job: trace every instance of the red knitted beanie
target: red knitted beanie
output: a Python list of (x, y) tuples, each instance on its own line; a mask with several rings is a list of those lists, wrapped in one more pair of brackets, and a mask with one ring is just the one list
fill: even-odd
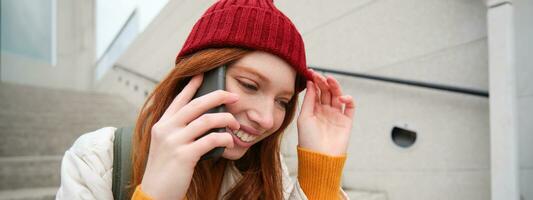
[(307, 69), (304, 45), (301, 35), (290, 20), (281, 12), (276, 8), (272, 0), (220, 0), (211, 6), (196, 23), (187, 39), (177, 57), (185, 56), (207, 48), (226, 47), (241, 47), (269, 52), (282, 58), (294, 68), (297, 72), (297, 81), (301, 81), (298, 85), (297, 92), (302, 91), (305, 87), (305, 80), (311, 80), (312, 75)]

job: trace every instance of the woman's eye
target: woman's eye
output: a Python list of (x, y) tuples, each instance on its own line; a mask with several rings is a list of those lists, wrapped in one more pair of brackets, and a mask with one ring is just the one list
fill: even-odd
[(240, 84), (246, 88), (254, 91), (257, 91), (258, 88), (256, 86), (242, 82), (243, 81), (239, 81)]
[(278, 101), (281, 106), (285, 109), (288, 108), (289, 104), (289, 102), (287, 101), (280, 100)]

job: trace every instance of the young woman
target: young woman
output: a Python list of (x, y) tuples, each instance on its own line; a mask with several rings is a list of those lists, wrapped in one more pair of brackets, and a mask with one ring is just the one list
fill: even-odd
[[(343, 94), (337, 81), (331, 77), (326, 78), (306, 68), (303, 40), (289, 19), (280, 12), (270, 0), (250, 0), (246, 1), (222, 0), (211, 6), (196, 24), (176, 59), (176, 65), (149, 96), (138, 118), (133, 139), (133, 150), (132, 199), (348, 199), (340, 186), (340, 179), (345, 160), (354, 112), (354, 103), (352, 97)], [(113, 153), (114, 127), (108, 127), (82, 135), (64, 155), (61, 172), (61, 186), (57, 194), (57, 199), (112, 199), (111, 186)], [(301, 110), (297, 118), (298, 140), (298, 180), (292, 182), (280, 153), (280, 142), (283, 133), (295, 116), (299, 92), (306, 89)], [(222, 65), (227, 65), (226, 90), (214, 92), (192, 99), (203, 80), (203, 73)], [(215, 147), (225, 147), (221, 159), (200, 161), (200, 157)], [(224, 104), (228, 113), (204, 114), (208, 109)], [(198, 139), (206, 131), (218, 127), (227, 128), (225, 133), (211, 133)]]

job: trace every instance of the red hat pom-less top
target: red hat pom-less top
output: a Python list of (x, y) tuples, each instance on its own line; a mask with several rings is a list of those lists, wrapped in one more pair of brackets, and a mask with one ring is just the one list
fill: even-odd
[[(311, 80), (311, 74), (308, 70), (306, 63), (305, 51), (302, 37), (292, 22), (281, 12), (276, 8), (272, 0), (220, 0), (207, 9), (200, 19), (196, 22), (177, 57), (185, 56), (207, 48), (226, 47), (230, 46), (247, 48), (269, 52), (282, 58), (296, 70), (299, 76), (299, 81)], [(297, 92), (301, 91), (305, 88), (305, 84), (300, 83)]]

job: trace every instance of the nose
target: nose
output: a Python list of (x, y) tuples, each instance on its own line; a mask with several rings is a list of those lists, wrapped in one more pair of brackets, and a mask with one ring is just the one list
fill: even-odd
[(250, 109), (249, 114), (249, 119), (256, 124), (261, 127), (261, 129), (265, 130), (269, 130), (273, 127), (274, 123), (274, 105), (271, 103), (264, 103), (262, 104), (256, 104), (253, 109)]

